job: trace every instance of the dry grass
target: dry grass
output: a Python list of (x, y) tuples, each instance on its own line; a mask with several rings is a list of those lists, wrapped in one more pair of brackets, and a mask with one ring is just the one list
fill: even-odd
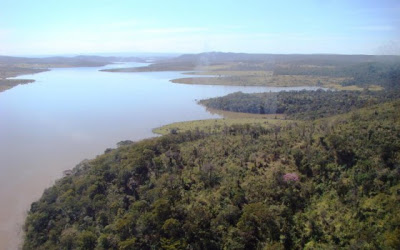
[[(364, 90), (364, 88), (359, 86), (353, 85), (347, 86), (343, 86), (339, 84), (329, 84), (325, 86), (323, 87), (325, 87), (337, 90), (343, 90), (356, 91), (360, 91)], [(371, 85), (367, 87), (369, 88), (368, 89), (372, 91), (380, 91), (384, 89), (380, 86), (376, 85)]]
[(282, 87), (305, 86), (319, 86), (337, 89), (343, 87), (339, 84), (349, 78), (341, 77), (331, 77), (315, 76), (293, 75), (279, 75), (275, 76), (271, 71), (207, 71), (203, 72), (191, 72), (195, 75), (211, 75), (211, 77), (189, 77), (170, 80), (175, 83), (193, 84), (208, 85), (222, 85), (245, 86), (261, 86)]
[(292, 122), (291, 121), (268, 119), (237, 118), (237, 119), (224, 118), (222, 119), (216, 119), (202, 120), (182, 122), (174, 123), (170, 124), (157, 128), (153, 129), (154, 133), (163, 135), (171, 133), (172, 130), (179, 132), (198, 130), (208, 132), (219, 132), (226, 126), (230, 126), (236, 124), (244, 125), (242, 124), (260, 125), (265, 127), (269, 127), (275, 125)]
[(243, 113), (208, 109), (208, 111), (214, 114), (218, 114), (223, 116), (225, 118), (219, 119), (213, 119), (179, 122), (170, 124), (157, 128), (153, 129), (153, 132), (159, 134), (163, 135), (168, 134), (173, 130), (180, 132), (191, 130), (197, 130), (208, 132), (219, 132), (226, 126), (230, 126), (236, 124), (242, 125), (246, 124), (255, 125), (260, 125), (264, 127), (270, 127), (276, 125), (284, 125), (293, 122), (300, 122), (302, 121), (286, 120), (285, 115), (279, 114), (269, 114), (267, 115)]
[(223, 116), (224, 118), (231, 119), (260, 119), (279, 120), (286, 120), (286, 118), (284, 114), (258, 114), (246, 113), (227, 111), (209, 108), (206, 110), (212, 114), (217, 114)]

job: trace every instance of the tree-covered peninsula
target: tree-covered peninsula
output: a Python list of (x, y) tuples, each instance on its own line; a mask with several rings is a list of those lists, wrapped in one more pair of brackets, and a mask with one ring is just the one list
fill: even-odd
[(93, 160), (81, 163), (67, 176), (45, 191), (41, 199), (32, 204), (24, 229), (25, 233), (24, 249), (302, 249), (400, 249), (400, 205), (399, 201), (400, 187), (400, 100), (370, 106), (332, 117), (302, 122), (289, 122), (284, 125), (267, 127), (243, 125), (226, 126), (213, 133), (198, 130), (176, 133), (135, 143), (123, 143), (117, 149), (111, 150)]

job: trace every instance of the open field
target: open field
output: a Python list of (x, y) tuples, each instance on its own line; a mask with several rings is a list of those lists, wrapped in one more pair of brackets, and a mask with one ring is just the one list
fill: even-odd
[(207, 111), (213, 114), (217, 114), (223, 116), (223, 118), (230, 119), (258, 119), (258, 120), (262, 119), (275, 120), (287, 120), (285, 115), (283, 114), (255, 114), (251, 113), (235, 112), (228, 111), (217, 109), (209, 108), (204, 105), (202, 105), (206, 107)]
[(212, 85), (223, 85), (246, 86), (264, 86), (283, 87), (306, 86), (318, 86), (337, 89), (337, 88), (341, 87), (340, 83), (348, 79), (347, 78), (341, 77), (328, 77), (316, 76), (294, 75), (281, 75), (275, 76), (271, 71), (241, 71), (237, 72), (233, 71), (219, 71), (215, 72), (203, 72), (202, 75), (214, 75), (211, 77), (189, 77), (170, 80), (175, 83), (193, 84)]
[[(342, 86), (341, 83), (351, 79), (350, 77), (334, 77), (324, 76), (302, 75), (274, 75), (274, 71), (250, 70), (224, 70), (227, 68), (234, 68), (234, 64), (226, 64), (222, 65), (217, 65), (209, 66), (206, 71), (187, 72), (183, 74), (187, 75), (202, 76), (204, 77), (187, 77), (170, 80), (175, 83), (209, 85), (222, 85), (245, 86), (260, 86), (283, 87), (308, 86), (318, 86), (338, 90), (351, 90), (360, 91), (364, 89), (364, 88), (354, 85), (346, 86)], [(367, 89), (374, 91), (382, 90), (382, 87), (377, 85), (370, 85)], [(330, 66), (326, 66), (327, 69)]]
[(252, 125), (259, 125), (265, 127), (270, 127), (276, 125), (280, 125), (288, 123), (293, 122), (288, 120), (268, 119), (244, 118), (238, 118), (234, 119), (228, 118), (224, 118), (222, 119), (214, 119), (202, 120), (183, 122), (174, 123), (170, 124), (157, 128), (153, 129), (153, 132), (157, 134), (164, 135), (169, 134), (173, 131), (179, 132), (183, 132), (191, 130), (192, 131), (197, 130), (207, 132), (220, 132), (224, 127), (228, 127), (234, 125), (243, 125), (247, 124)]
[(188, 54), (167, 60), (159, 61), (144, 67), (117, 69), (108, 69), (103, 71), (116, 72), (143, 72), (166, 71), (187, 71), (183, 73), (190, 76), (171, 80), (175, 83), (210, 85), (256, 86), (286, 87), (301, 86), (317, 86), (339, 90), (382, 90), (387, 84), (381, 76), (389, 71), (391, 67), (396, 69), (396, 65), (400, 60), (399, 56), (375, 56), (353, 55), (286, 55), (230, 53), (211, 52), (198, 54)]
[(218, 114), (224, 117), (221, 119), (212, 119), (200, 120), (192, 121), (180, 122), (169, 124), (153, 129), (153, 132), (157, 134), (163, 135), (171, 133), (173, 131), (178, 132), (182, 132), (192, 130), (192, 131), (197, 129), (201, 131), (210, 132), (219, 132), (225, 127), (233, 125), (242, 125), (246, 124), (253, 125), (260, 125), (264, 127), (269, 127), (275, 125), (284, 125), (293, 122), (303, 122), (301, 121), (287, 120), (284, 114), (253, 114), (249, 113), (233, 112), (208, 108), (206, 110), (213, 114)]
[[(169, 71), (190, 71), (183, 74), (194, 77), (186, 77), (170, 80), (174, 83), (188, 84), (211, 85), (246, 86), (292, 87), (301, 86), (317, 86), (339, 90), (363, 90), (363, 88), (355, 85), (347, 86), (342, 86), (341, 83), (352, 79), (349, 77), (336, 77), (326, 76), (304, 75), (275, 75), (271, 64), (265, 64), (257, 62), (244, 63), (232, 62), (223, 62), (204, 65), (191, 62), (162, 62), (143, 67), (111, 69), (101, 70), (108, 72), (146, 72)], [(329, 68), (333, 66), (308, 66), (308, 68)], [(377, 86), (370, 86), (369, 90), (380, 90), (381, 88)]]
[(219, 119), (211, 119), (191, 121), (183, 122), (179, 122), (166, 125), (153, 129), (154, 133), (162, 135), (170, 134), (172, 132), (183, 132), (191, 130), (192, 131), (197, 130), (207, 132), (220, 132), (224, 127), (228, 127), (234, 125), (243, 125), (247, 124), (252, 125), (259, 125), (263, 127), (270, 127), (276, 125), (283, 125), (294, 122), (301, 123), (303, 121), (286, 120), (284, 115), (278, 114), (272, 114), (266, 115), (232, 112), (219, 110), (207, 109), (212, 113), (216, 113), (221, 115), (225, 118)]

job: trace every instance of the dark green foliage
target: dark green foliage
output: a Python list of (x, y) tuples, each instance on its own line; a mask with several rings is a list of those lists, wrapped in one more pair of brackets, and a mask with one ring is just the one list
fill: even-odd
[(275, 75), (306, 75), (317, 76), (340, 77), (345, 77), (350, 78), (342, 83), (343, 86), (355, 85), (357, 86), (366, 87), (370, 85), (379, 85), (388, 90), (391, 89), (400, 89), (400, 59), (394, 57), (392, 58), (376, 58), (365, 62), (351, 63), (351, 61), (347, 61), (350, 65), (335, 64), (333, 60), (331, 60), (331, 65), (327, 66), (320, 63), (311, 67), (306, 64), (296, 64), (292, 63), (288, 65), (275, 67), (274, 72)]
[[(290, 124), (281, 128), (269, 129), (246, 125), (227, 128), (216, 134), (208, 134), (198, 131), (173, 134), (119, 147), (91, 161), (85, 162), (75, 168), (72, 175), (63, 178), (45, 192), (40, 200), (32, 204), (25, 226), (24, 249), (303, 249), (399, 249), (400, 217), (399, 213), (400, 175), (400, 102), (396, 101), (360, 110), (333, 118)], [(283, 177), (288, 173), (299, 178), (288, 180)]]
[(286, 114), (289, 118), (296, 119), (316, 119), (333, 115), (346, 113), (354, 109), (368, 106), (374, 104), (396, 99), (400, 97), (400, 91), (379, 91), (375, 92), (369, 91), (325, 91), (321, 90), (313, 91), (296, 91), (272, 93), (251, 94), (247, 94), (240, 92), (233, 93), (223, 97), (211, 98), (199, 102), (209, 108), (218, 109), (228, 111), (248, 113), (259, 114)]

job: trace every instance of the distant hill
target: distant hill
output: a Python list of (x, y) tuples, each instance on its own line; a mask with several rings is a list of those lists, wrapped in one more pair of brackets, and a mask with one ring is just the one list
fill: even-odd
[(145, 62), (144, 59), (137, 57), (120, 57), (110, 56), (106, 57), (100, 56), (85, 56), (68, 57), (63, 57), (59, 56), (55, 57), (35, 58), (4, 56), (0, 56), (0, 92), (7, 90), (20, 84), (24, 84), (34, 82), (34, 80), (28, 79), (8, 79), (8, 78), (22, 75), (38, 73), (49, 70), (48, 68), (77, 67), (100, 67), (115, 62)]
[(207, 53), (193, 54), (185, 54), (170, 60), (172, 62), (199, 62), (210, 63), (233, 62), (245, 62), (249, 61), (256, 62), (285, 63), (307, 64), (320, 65), (352, 64), (365, 62), (386, 61), (400, 61), (400, 56), (390, 56), (384, 55), (380, 56), (374, 55), (351, 55), (329, 54), (258, 54), (236, 53), (214, 52), (205, 52)]
[(4, 56), (0, 56), (0, 64), (13, 64), (11, 65), (20, 64), (51, 64), (52, 66), (63, 65), (61, 66), (67, 65), (80, 67), (78, 66), (102, 66), (108, 64), (112, 62), (144, 62), (144, 59), (136, 57), (117, 57), (109, 56), (111, 57), (93, 56), (86, 56), (64, 57), (54, 57), (38, 58), (18, 57)]

